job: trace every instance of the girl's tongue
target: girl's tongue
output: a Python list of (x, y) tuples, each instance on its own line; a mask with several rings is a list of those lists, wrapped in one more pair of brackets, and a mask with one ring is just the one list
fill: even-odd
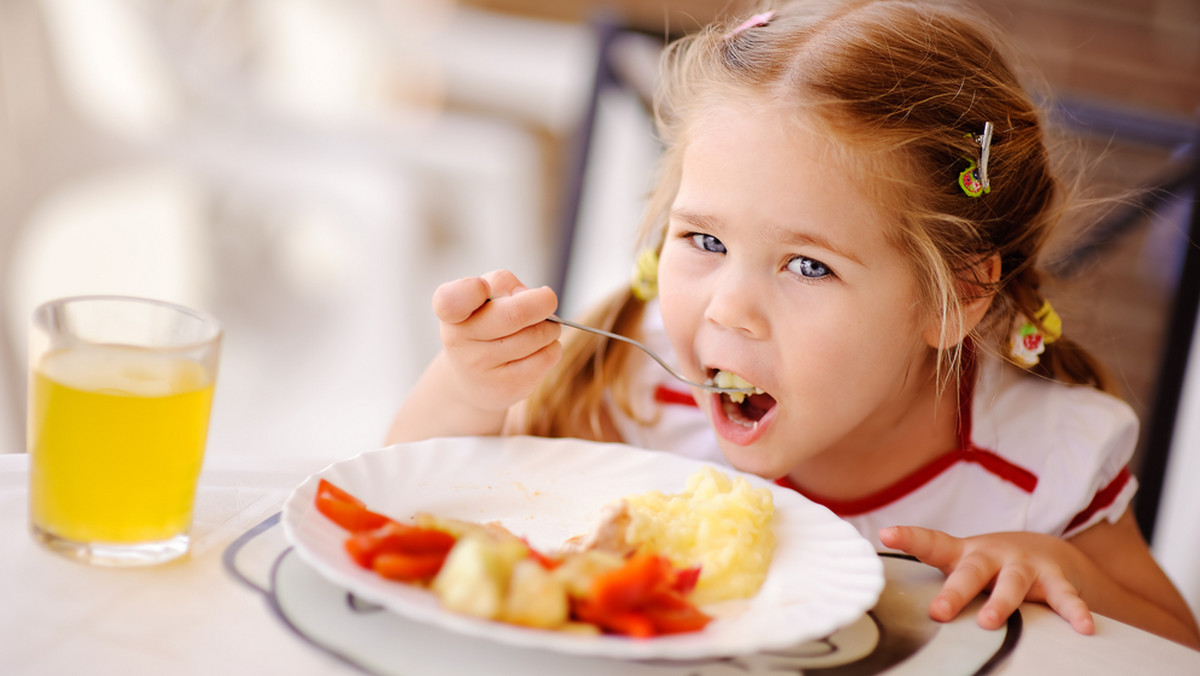
[[(764, 393), (760, 394), (721, 394), (722, 411), (730, 421), (747, 426), (755, 426), (776, 404), (776, 400), (769, 394)], [(735, 401), (734, 397), (741, 399), (741, 401)]]

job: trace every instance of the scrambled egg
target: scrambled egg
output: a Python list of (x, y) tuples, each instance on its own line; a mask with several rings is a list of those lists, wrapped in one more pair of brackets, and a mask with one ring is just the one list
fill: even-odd
[(416, 516), (417, 526), (451, 533), (457, 540), (430, 586), (446, 608), (456, 612), (526, 626), (592, 634), (601, 630), (595, 625), (573, 619), (571, 598), (588, 598), (598, 575), (621, 568), (629, 555), (638, 550), (666, 556), (677, 569), (700, 568), (699, 579), (687, 599), (696, 605), (755, 596), (765, 579), (776, 541), (769, 525), (774, 512), (772, 494), (768, 488), (753, 488), (744, 478), (728, 476), (709, 466), (689, 476), (683, 493), (669, 495), (658, 491), (628, 496), (606, 507), (599, 525), (587, 537), (574, 538), (566, 552), (557, 557), (558, 565), (549, 570), (532, 557), (528, 544), (499, 524), (478, 524), (421, 513)]
[(682, 493), (670, 495), (657, 491), (626, 497), (630, 520), (625, 536), (626, 540), (668, 557), (676, 567), (684, 568), (701, 565), (701, 575), (691, 599), (698, 604), (753, 596), (764, 581), (775, 545), (775, 539), (769, 525), (774, 511), (772, 495), (768, 488), (754, 488), (742, 477), (731, 478), (711, 467), (705, 467), (690, 476)]

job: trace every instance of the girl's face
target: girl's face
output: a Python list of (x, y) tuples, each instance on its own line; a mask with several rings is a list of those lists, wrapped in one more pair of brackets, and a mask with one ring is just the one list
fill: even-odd
[(684, 151), (680, 189), (672, 207), (658, 274), (661, 309), (667, 332), (685, 373), (703, 381), (721, 370), (734, 372), (765, 391), (738, 405), (723, 396), (698, 391), (694, 393), (711, 421), (727, 459), (739, 469), (772, 478), (802, 469), (802, 463), (818, 458), (865, 459), (886, 445), (897, 424), (934, 390), (933, 355), (915, 305), (915, 280), (903, 255), (886, 240), (887, 217), (858, 186), (870, 179), (832, 161), (829, 142), (808, 126), (769, 107), (729, 106), (710, 112), (691, 129), (691, 141)]

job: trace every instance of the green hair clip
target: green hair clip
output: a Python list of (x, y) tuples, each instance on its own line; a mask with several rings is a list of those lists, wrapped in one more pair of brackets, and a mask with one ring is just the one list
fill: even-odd
[(994, 127), (991, 122), (986, 122), (983, 134), (975, 138), (981, 149), (980, 159), (978, 163), (973, 160), (969, 160), (969, 166), (958, 176), (958, 184), (965, 194), (971, 197), (977, 197), (990, 192), (990, 183), (987, 170)]

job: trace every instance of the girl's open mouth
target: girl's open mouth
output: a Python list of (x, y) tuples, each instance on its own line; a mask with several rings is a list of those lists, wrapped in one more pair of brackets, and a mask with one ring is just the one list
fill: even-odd
[(711, 379), (713, 383), (720, 387), (739, 388), (754, 388), (754, 393), (746, 394), (742, 393), (720, 394), (721, 411), (728, 420), (739, 425), (750, 428), (757, 427), (759, 421), (775, 407), (776, 401), (772, 396), (735, 373), (721, 370), (714, 373)]

